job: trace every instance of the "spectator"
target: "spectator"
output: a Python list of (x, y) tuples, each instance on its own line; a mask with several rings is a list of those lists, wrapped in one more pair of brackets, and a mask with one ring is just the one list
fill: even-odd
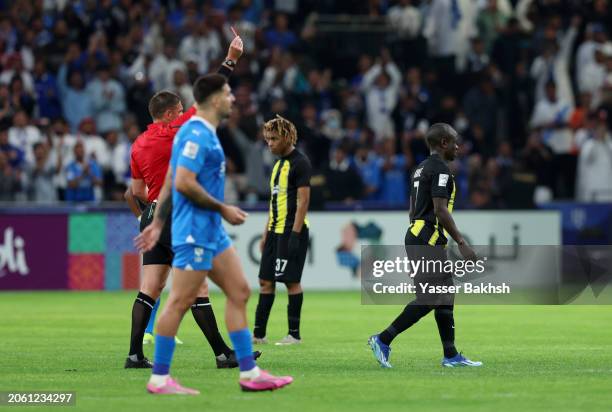
[(356, 144), (360, 144), (365, 143), (366, 134), (361, 125), (358, 116), (352, 115), (346, 118), (344, 122), (344, 128), (342, 132), (343, 137), (348, 138), (348, 140), (355, 142)]
[(98, 166), (105, 172), (111, 170), (111, 152), (107, 143), (97, 132), (95, 123), (92, 118), (85, 118), (81, 123), (79, 127), (79, 131), (76, 136), (79, 141), (83, 142), (85, 150), (86, 157), (95, 159)]
[(20, 110), (15, 113), (13, 120), (13, 125), (9, 130), (8, 134), (10, 143), (18, 148), (25, 153), (25, 159), (27, 163), (32, 163), (34, 159), (33, 152), (33, 145), (41, 141), (42, 137), (39, 129), (31, 124), (27, 114), (24, 110)]
[(298, 140), (298, 145), (307, 155), (311, 162), (313, 169), (320, 171), (328, 167), (329, 159), (329, 154), (331, 147), (331, 140), (320, 132), (320, 127), (317, 115), (316, 106), (312, 103), (305, 103), (301, 112), (301, 122), (298, 122), (297, 127), (299, 139)]
[(0, 201), (14, 201), (17, 193), (21, 190), (21, 185), (20, 174), (18, 170), (11, 167), (6, 155), (4, 151), (0, 151)]
[(505, 28), (496, 39), (491, 50), (491, 56), (492, 60), (502, 73), (508, 76), (512, 75), (515, 69), (516, 64), (523, 59), (526, 52), (526, 41), (525, 37), (520, 30), (519, 21), (515, 18), (510, 18)]
[(171, 89), (179, 96), (183, 104), (183, 107), (191, 107), (195, 102), (193, 95), (193, 87), (188, 81), (187, 75), (185, 71), (178, 68), (174, 71), (173, 77), (173, 81)]
[(69, 49), (64, 63), (60, 68), (58, 74), (58, 88), (62, 105), (63, 116), (68, 122), (72, 131), (76, 132), (81, 121), (86, 118), (92, 117), (94, 113), (92, 100), (85, 87), (85, 80), (82, 73), (76, 69), (69, 69), (69, 65), (75, 63), (77, 55), (79, 51), (76, 45), (72, 45)]
[(410, 163), (405, 155), (396, 153), (396, 142), (394, 136), (386, 139), (381, 143), (381, 158), (382, 174), (381, 191), (379, 199), (388, 204), (395, 205), (406, 205), (408, 197), (407, 178), (406, 173), (410, 166)]
[(234, 32), (230, 29), (233, 27), (240, 35), (243, 41), (244, 49), (245, 53), (254, 54), (256, 50), (256, 44), (255, 39), (257, 31), (257, 25), (243, 18), (243, 8), (238, 4), (234, 4), (229, 7), (227, 14), (227, 20), (223, 26), (223, 34), (225, 43), (229, 44), (234, 37)]
[(601, 92), (606, 80), (606, 58), (604, 46), (598, 46), (593, 49), (594, 57), (595, 58), (583, 65), (580, 71), (581, 75), (578, 78), (578, 84), (580, 92), (592, 94), (593, 98), (592, 107), (597, 107), (602, 100)]
[(54, 164), (49, 157), (49, 149), (46, 143), (35, 143), (33, 148), (34, 156), (34, 163), (29, 165), (26, 170), (27, 186), (27, 196), (28, 200), (38, 202), (49, 203), (57, 201), (57, 192), (54, 185), (54, 178), (58, 171), (58, 164)]
[(365, 75), (371, 68), (373, 64), (372, 58), (367, 54), (360, 54), (357, 65), (357, 73), (351, 78), (350, 82), (350, 86), (358, 90), (362, 90), (361, 89), (362, 82)]
[(66, 200), (72, 202), (79, 202), (92, 201), (96, 200), (94, 188), (102, 186), (102, 170), (94, 159), (87, 160), (85, 156), (85, 149), (82, 142), (78, 141), (74, 147), (74, 160), (66, 166), (67, 189), (66, 190)]
[(596, 51), (604, 45), (607, 37), (604, 29), (602, 25), (597, 23), (589, 23), (586, 27), (583, 41), (578, 48), (576, 55), (575, 68), (576, 66), (576, 76), (580, 83), (584, 77), (583, 71), (591, 64), (595, 62), (596, 58)]
[(576, 157), (573, 153), (573, 135), (568, 125), (573, 108), (569, 102), (560, 99), (557, 95), (556, 83), (550, 82), (546, 86), (546, 97), (538, 102), (535, 107), (530, 123), (532, 128), (541, 128), (543, 141), (551, 149), (554, 154), (552, 167), (557, 181), (553, 183), (553, 190), (556, 197), (574, 197), (574, 184), (576, 168)]
[(283, 13), (277, 13), (274, 19), (274, 27), (268, 30), (265, 34), (266, 46), (271, 49), (277, 47), (278, 47), (282, 50), (286, 50), (297, 43), (297, 38), (293, 32), (289, 31), (288, 27), (289, 23), (288, 16)]
[(23, 110), (30, 116), (34, 115), (35, 100), (34, 95), (28, 91), (24, 89), (23, 84), (22, 78), (16, 75), (11, 79), (9, 86), (9, 91), (11, 95), (12, 105), (15, 110)]
[(203, 22), (193, 22), (190, 28), (189, 33), (181, 42), (179, 48), (179, 54), (182, 60), (186, 61), (193, 58), (198, 64), (198, 71), (202, 74), (207, 73), (211, 62), (222, 57), (223, 50), (222, 49), (220, 36), (210, 25), (209, 21), (205, 19)]
[(382, 172), (383, 160), (373, 151), (365, 145), (360, 145), (357, 150), (354, 162), (364, 184), (363, 200), (379, 200), (380, 191), (382, 183)]
[(241, 128), (239, 123), (240, 115), (235, 109), (230, 116), (225, 126), (219, 129), (219, 136), (224, 149), (229, 145), (225, 142), (230, 142), (237, 148), (239, 152), (236, 157), (236, 163), (239, 165), (243, 164), (243, 169), (245, 180), (242, 190), (246, 193), (248, 202), (259, 199), (267, 199), (270, 191), (269, 186), (269, 182), (266, 170), (271, 168), (274, 161), (263, 138), (261, 131), (257, 132), (257, 138), (254, 142)]
[(361, 198), (363, 194), (363, 184), (360, 176), (357, 170), (352, 166), (346, 150), (341, 146), (337, 146), (333, 152), (333, 156), (327, 168), (324, 173), (325, 180), (324, 193), (326, 200), (331, 201), (337, 201), (347, 203), (351, 203)]
[(364, 76), (362, 84), (362, 90), (366, 102), (367, 120), (368, 127), (372, 128), (378, 140), (379, 139), (392, 135), (394, 131), (393, 122), (391, 116), (398, 101), (398, 95), (401, 79), (401, 75), (397, 66), (390, 59), (389, 51), (385, 50), (382, 54), (381, 60), (372, 67)]
[(58, 200), (65, 200), (65, 192), (67, 185), (66, 175), (64, 166), (70, 163), (74, 160), (74, 147), (77, 141), (77, 137), (70, 133), (69, 125), (63, 118), (59, 118), (52, 122), (49, 136), (50, 150), (50, 159), (57, 164), (58, 172), (54, 179), (54, 186), (58, 194)]
[(0, 83), (9, 85), (15, 76), (21, 79), (23, 85), (23, 89), (30, 94), (34, 93), (34, 83), (33, 79), (32, 74), (23, 67), (22, 59), (20, 54), (14, 53), (9, 59), (6, 67), (0, 75)]
[(467, 54), (466, 69), (465, 68), (466, 74), (471, 75), (468, 78), (469, 85), (473, 85), (473, 76), (486, 70), (490, 62), (490, 58), (486, 51), (485, 45), (482, 39), (476, 37), (471, 40), (471, 51)]
[(528, 137), (526, 145), (522, 152), (521, 159), (526, 171), (533, 173), (536, 177), (536, 187), (534, 197), (536, 203), (550, 202), (554, 196), (552, 190), (554, 178), (552, 167), (553, 157), (553, 152), (542, 142), (541, 133), (535, 132)]
[(493, 83), (490, 77), (482, 75), (479, 81), (478, 85), (469, 90), (465, 96), (463, 104), (466, 117), (472, 125), (480, 125), (484, 134), (484, 140), (481, 148), (483, 154), (490, 155), (494, 154), (497, 144), (497, 139), (498, 121), (497, 117), (499, 109), (498, 101)]
[(610, 177), (612, 174), (612, 137), (606, 123), (607, 118), (605, 112), (601, 111), (597, 116), (595, 128), (593, 135), (582, 145), (578, 160), (578, 164), (576, 188), (576, 200), (584, 202), (612, 202), (612, 181)]
[(128, 91), (127, 96), (127, 106), (136, 117), (139, 129), (141, 130), (145, 130), (148, 124), (152, 122), (152, 120), (148, 110), (148, 104), (154, 93), (152, 86), (152, 82), (141, 72), (137, 72), (134, 82)]
[(485, 8), (480, 11), (477, 20), (477, 24), (480, 36), (483, 40), (485, 50), (489, 53), (492, 51), (493, 45), (502, 29), (506, 24), (507, 16), (503, 11), (498, 8), (498, 0), (487, 0)]
[(101, 134), (121, 128), (122, 123), (122, 115), (126, 109), (124, 89), (121, 84), (110, 76), (110, 67), (106, 65), (99, 65), (97, 68), (97, 77), (87, 85), (87, 90), (92, 106), (97, 131)]
[(8, 125), (12, 124), (13, 115), (15, 110), (12, 104), (10, 93), (7, 85), (0, 84), (0, 125)]
[(458, 0), (432, 0), (424, 22), (423, 35), (427, 39), (429, 54), (432, 58), (435, 65), (440, 74), (444, 87), (453, 86), (455, 73), (456, 57), (459, 43), (461, 43), (463, 34), (460, 30), (460, 24), (463, 17)]
[(38, 116), (42, 118), (48, 118), (52, 120), (59, 118), (62, 114), (61, 105), (59, 98), (59, 92), (55, 76), (47, 69), (45, 60), (41, 59), (37, 59), (34, 68), (34, 86), (36, 93), (36, 98), (38, 106)]
[(577, 35), (577, 29), (580, 24), (581, 20), (579, 16), (574, 16), (572, 20), (572, 24), (566, 31), (558, 45), (556, 39), (551, 39), (545, 44), (543, 53), (535, 58), (531, 66), (530, 72), (532, 77), (536, 82), (535, 96), (537, 101), (544, 99), (546, 86), (553, 79), (556, 84), (559, 99), (573, 105), (573, 94), (571, 88), (571, 81), (569, 77), (569, 68), (571, 53), (574, 41)]
[(120, 185), (126, 185), (126, 180), (127, 172), (130, 162), (130, 144), (121, 136), (117, 130), (113, 130), (106, 133), (104, 139), (107, 145), (107, 149), (110, 154), (110, 169), (114, 183)]
[(243, 10), (243, 16), (244, 20), (248, 21), (254, 24), (261, 24), (261, 17), (264, 10), (264, 0), (233, 0), (229, 3), (239, 4)]
[(2, 127), (0, 130), (0, 151), (4, 153), (6, 159), (10, 166), (14, 169), (19, 170), (23, 169), (25, 159), (25, 155), (23, 150), (9, 142), (9, 133), (7, 127)]
[(257, 134), (263, 124), (263, 118), (260, 112), (257, 103), (253, 97), (253, 92), (251, 86), (246, 84), (237, 87), (235, 91), (235, 110), (240, 111), (240, 119), (239, 124), (241, 129), (251, 138)]
[(421, 27), (421, 16), (419, 10), (412, 4), (412, 0), (400, 0), (397, 4), (389, 9), (388, 16), (389, 23), (392, 29), (400, 39), (407, 40), (415, 38), (418, 34)]
[[(173, 45), (174, 39), (166, 39), (163, 53), (159, 53), (153, 58), (147, 70), (143, 68), (140, 72), (147, 73), (153, 84), (154, 90), (160, 90), (169, 89), (172, 85), (173, 74), (176, 69), (186, 70), (185, 63), (178, 59), (176, 55), (176, 48), (174, 44)], [(134, 70), (133, 67), (129, 70)], [(138, 60), (134, 63), (137, 64)]]
[(606, 73), (604, 82), (602, 86), (601, 93), (601, 105), (608, 108), (612, 108), (612, 44), (607, 44), (605, 47), (606, 61), (605, 65), (606, 69)]
[[(551, 187), (558, 198), (571, 196), (571, 187), (577, 179), (571, 167), (584, 143), (592, 141), (597, 127), (593, 109), (612, 108), (612, 60), (606, 32), (611, 14), (608, 1), (585, 2), (557, 0), (479, 0), (377, 1), (355, 4), (237, 0), (210, 3), (192, 0), (143, 2), (102, 0), (98, 6), (93, 2), (8, 2), (0, 19), (0, 130), (11, 126), (16, 113), (24, 109), (32, 120), (26, 123), (47, 136), (50, 145), (49, 162), (71, 163), (76, 139), (57, 119), (66, 118), (75, 134), (82, 122), (79, 138), (83, 140), (86, 160), (94, 153), (98, 164), (105, 171), (106, 197), (111, 199), (128, 171), (115, 170), (127, 139), (132, 139), (151, 122), (147, 107), (153, 92), (165, 88), (176, 90), (189, 106), (192, 97), (189, 85), (219, 57), (221, 45), (232, 38), (232, 25), (242, 34), (246, 54), (234, 71), (231, 80), (236, 99), (230, 130), (222, 127), (229, 169), (239, 199), (258, 197), (256, 184), (267, 185), (265, 179), (250, 182), (240, 174), (244, 168), (256, 177), (268, 173), (269, 164), (259, 136), (263, 118), (277, 111), (297, 120), (300, 146), (311, 158), (314, 170), (312, 203), (322, 207), (324, 172), (329, 170), (331, 147), (339, 144), (348, 156), (358, 147), (353, 168), (366, 167), (372, 154), (361, 150), (394, 135), (394, 147), (403, 149), (392, 154), (411, 164), (428, 156), (422, 133), (432, 121), (452, 123), (465, 140), (460, 146), (465, 158), (457, 162), (459, 202), (471, 198), (466, 207), (527, 206), (531, 186), (537, 181), (536, 200), (549, 199)], [(329, 35), (311, 16), (296, 32), (289, 21), (289, 15), (306, 16), (313, 12), (330, 14), (327, 19), (345, 20), (336, 13), (360, 13), (388, 23), (393, 32), (387, 34), (346, 32), (343, 36)], [(109, 80), (125, 90), (124, 105), (111, 103), (103, 110), (84, 94), (102, 83), (95, 67), (109, 65)], [(579, 16), (585, 16), (585, 36), (574, 55), (573, 44), (582, 22)], [(65, 167), (52, 178), (56, 188), (66, 188)], [(470, 187), (467, 158), (481, 166)], [(518, 203), (501, 194), (525, 189), (525, 197)], [(556, 101), (547, 99), (546, 84), (552, 80), (556, 85)], [(380, 52), (378, 75), (368, 79), (374, 68), (372, 55)], [(23, 144), (26, 159), (33, 163), (32, 144)], [(26, 171), (33, 164), (12, 161), (11, 165)], [(393, 65), (400, 66), (404, 76), (394, 76)], [(574, 88), (580, 93), (579, 104), (574, 108)], [(51, 130), (42, 130), (47, 117), (52, 122)], [(33, 79), (34, 94), (28, 92), (28, 78)], [(489, 84), (476, 83), (484, 75), (491, 80)], [(497, 150), (497, 138), (509, 141)], [(210, 53), (209, 40), (219, 45)], [(225, 21), (219, 11), (229, 8)], [(380, 53), (381, 43), (391, 50)], [(252, 93), (256, 84), (260, 87), (259, 94)]]

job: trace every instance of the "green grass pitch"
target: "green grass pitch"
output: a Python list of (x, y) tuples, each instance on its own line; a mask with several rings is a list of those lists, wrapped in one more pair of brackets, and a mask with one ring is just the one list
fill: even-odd
[[(130, 313), (135, 292), (46, 292), (42, 293), (0, 293), (0, 391), (19, 390), (57, 390), (78, 392), (76, 409), (87, 411), (318, 411), (444, 411), (591, 411), (612, 409), (612, 308), (608, 306), (460, 306), (456, 308), (457, 345), (467, 356), (485, 363), (481, 369), (444, 369), (440, 366), (441, 350), (432, 314), (395, 340), (391, 357), (394, 369), (384, 370), (378, 366), (365, 342), (369, 335), (384, 328), (401, 310), (401, 306), (361, 306), (359, 294), (354, 292), (332, 293), (306, 292), (302, 320), (303, 345), (290, 347), (262, 346), (261, 366), (275, 373), (293, 375), (296, 381), (285, 390), (252, 394), (242, 393), (237, 386), (237, 370), (215, 370), (213, 354), (188, 313), (178, 334), (186, 343), (177, 347), (172, 371), (184, 384), (200, 389), (202, 394), (196, 397), (155, 397), (145, 393), (147, 370), (123, 370), (123, 364), (128, 348)], [(278, 293), (267, 334), (272, 341), (281, 338), (286, 331), (286, 294)], [(224, 331), (222, 295), (213, 294), (212, 299), (220, 325)], [(249, 317), (252, 322), (257, 296), (254, 292), (249, 305)], [(145, 347), (145, 353), (152, 358), (152, 347)]]

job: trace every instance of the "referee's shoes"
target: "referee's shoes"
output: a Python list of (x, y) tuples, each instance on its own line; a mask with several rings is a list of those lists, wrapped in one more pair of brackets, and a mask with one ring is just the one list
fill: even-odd
[[(216, 366), (218, 369), (231, 368), (237, 368), (239, 365), (234, 349), (229, 353), (229, 357), (224, 354), (222, 354), (216, 357)], [(257, 360), (261, 355), (261, 351), (254, 351), (253, 356), (254, 360)]]

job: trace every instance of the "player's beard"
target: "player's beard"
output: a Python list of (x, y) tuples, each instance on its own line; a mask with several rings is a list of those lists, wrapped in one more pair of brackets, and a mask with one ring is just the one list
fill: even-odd
[(225, 120), (229, 118), (232, 112), (233, 108), (231, 105), (227, 110), (225, 110), (221, 111), (220, 116), (220, 120)]

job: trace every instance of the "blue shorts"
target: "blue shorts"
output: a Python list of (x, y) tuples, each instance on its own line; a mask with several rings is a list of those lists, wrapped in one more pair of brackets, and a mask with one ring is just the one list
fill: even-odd
[(232, 241), (225, 231), (221, 230), (217, 240), (212, 248), (199, 246), (194, 244), (184, 244), (173, 247), (174, 255), (172, 267), (185, 270), (202, 271), (207, 271), (212, 269), (213, 259), (232, 245)]

